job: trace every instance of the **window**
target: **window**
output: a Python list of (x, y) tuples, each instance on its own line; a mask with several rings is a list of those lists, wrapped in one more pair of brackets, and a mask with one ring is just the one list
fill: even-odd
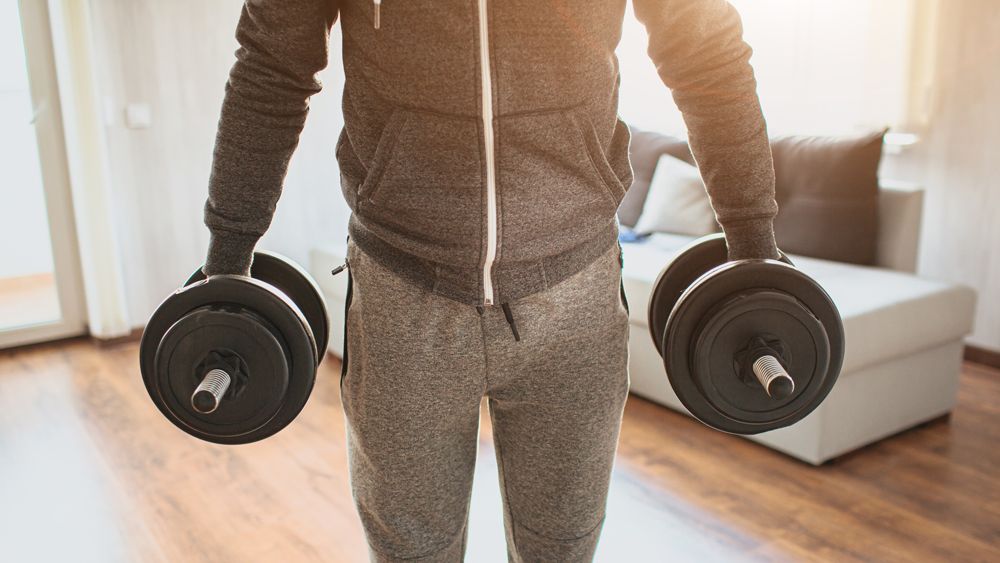
[[(909, 108), (912, 30), (914, 18), (914, 0), (731, 0), (743, 18), (745, 39), (755, 51), (751, 60), (758, 82), (758, 91), (771, 134), (834, 134), (907, 124)], [(646, 54), (647, 38), (644, 27), (635, 19), (630, 11), (626, 18), (622, 41), (618, 50), (622, 75), (620, 112), (624, 120), (640, 128), (684, 136), (684, 126), (680, 115)]]

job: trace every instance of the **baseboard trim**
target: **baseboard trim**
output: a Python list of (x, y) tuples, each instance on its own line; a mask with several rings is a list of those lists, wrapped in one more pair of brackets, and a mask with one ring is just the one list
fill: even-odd
[(131, 330), (131, 332), (122, 336), (110, 338), (100, 338), (93, 336), (90, 337), (93, 342), (100, 347), (104, 348), (109, 347), (113, 347), (124, 344), (136, 342), (140, 340), (144, 329), (144, 327), (139, 327)]
[(970, 345), (966, 345), (964, 353), (964, 357), (965, 361), (991, 367), (996, 369), (1000, 369), (1000, 352)]
[(73, 342), (84, 341), (92, 338), (85, 334), (83, 335), (74, 335), (27, 343), (23, 344), (19, 344), (0, 349), (0, 353), (11, 352), (19, 353), (24, 351), (44, 348), (62, 346)]

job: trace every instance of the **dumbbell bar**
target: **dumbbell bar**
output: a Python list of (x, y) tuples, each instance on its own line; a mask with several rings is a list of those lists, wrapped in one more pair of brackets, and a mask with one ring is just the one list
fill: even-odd
[(794, 381), (781, 365), (776, 357), (768, 355), (764, 355), (755, 360), (752, 365), (752, 369), (759, 382), (769, 397), (779, 400), (785, 399), (794, 392)]
[(736, 353), (734, 360), (738, 368), (738, 373), (748, 385), (759, 384), (770, 398), (776, 400), (784, 400), (795, 392), (795, 382), (785, 369), (784, 363), (789, 362), (788, 345), (780, 340), (767, 338), (766, 335), (756, 334), (744, 348)]
[(229, 373), (221, 369), (213, 369), (206, 374), (192, 395), (191, 400), (191, 405), (194, 410), (202, 414), (210, 414), (216, 410), (222, 401), (232, 382), (232, 378)]

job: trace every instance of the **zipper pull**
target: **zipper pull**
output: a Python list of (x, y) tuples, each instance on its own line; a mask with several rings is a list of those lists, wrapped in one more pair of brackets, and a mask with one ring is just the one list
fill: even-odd
[(373, 0), (374, 6), (374, 19), (373, 17), (374, 29), (380, 29), (380, 8), (382, 0)]
[(335, 276), (342, 272), (344, 270), (349, 268), (349, 264), (346, 259), (342, 265), (338, 266), (331, 271), (331, 276)]
[(520, 337), (516, 322), (513, 317), (511, 309), (508, 302), (504, 302), (501, 306), (505, 317), (510, 327), (515, 341), (520, 341)]

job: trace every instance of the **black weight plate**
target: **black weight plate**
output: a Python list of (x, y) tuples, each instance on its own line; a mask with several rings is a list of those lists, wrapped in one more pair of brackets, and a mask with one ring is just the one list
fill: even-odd
[[(316, 358), (318, 364), (326, 354), (329, 336), (329, 318), (323, 294), (313, 278), (300, 266), (289, 258), (270, 251), (255, 251), (250, 277), (274, 286), (290, 298), (306, 318), (313, 333), (317, 349)], [(191, 275), (185, 285), (205, 279), (204, 274), (200, 268)]]
[[(712, 269), (727, 262), (728, 252), (724, 235), (719, 233), (702, 237), (692, 242), (686, 247), (661, 271), (653, 285), (647, 309), (648, 326), (656, 348), (662, 355), (663, 351), (660, 346), (663, 341), (664, 328), (675, 305), (685, 291), (700, 277)], [(791, 264), (791, 260), (781, 252), (782, 261)]]
[[(203, 440), (224, 444), (248, 443), (265, 438), (281, 430), (301, 411), (312, 390), (315, 379), (316, 365), (315, 344), (307, 320), (288, 298), (268, 284), (248, 277), (220, 275), (191, 284), (177, 290), (160, 305), (150, 319), (143, 333), (140, 348), (140, 366), (145, 386), (154, 403), (169, 420), (183, 430)], [(275, 415), (261, 427), (239, 435), (217, 435), (196, 431), (182, 421), (168, 406), (157, 385), (156, 353), (168, 330), (183, 316), (202, 307), (219, 307), (228, 305), (249, 309), (267, 321), (284, 345), (289, 362), (287, 390), (281, 407)]]
[[(289, 359), (282, 338), (267, 320), (244, 307), (233, 305), (213, 305), (197, 309), (187, 314), (171, 326), (162, 339), (156, 353), (156, 387), (162, 400), (179, 421), (197, 433), (220, 437), (234, 437), (248, 434), (263, 426), (276, 415), (284, 402), (289, 380)], [(237, 378), (214, 412), (206, 414), (193, 410), (190, 398), (207, 371), (202, 365), (212, 351), (240, 358), (240, 373), (230, 375)]]
[[(669, 380), (677, 396), (692, 415), (707, 425), (726, 432), (741, 434), (754, 434), (790, 425), (809, 414), (828, 394), (836, 380), (842, 364), (844, 349), (843, 325), (835, 305), (823, 289), (805, 274), (785, 263), (771, 260), (747, 260), (727, 263), (704, 275), (683, 293), (668, 319), (661, 347)], [(826, 332), (830, 359), (825, 373), (811, 376), (804, 389), (800, 387), (792, 399), (793, 408), (763, 414), (755, 420), (744, 420), (746, 413), (730, 412), (724, 400), (714, 405), (699, 386), (694, 374), (693, 357), (703, 322), (719, 304), (741, 293), (751, 293), (756, 291), (768, 291), (788, 295), (804, 305)], [(763, 336), (773, 331), (763, 325), (759, 330)], [(731, 361), (731, 355), (727, 354), (726, 360)], [(792, 357), (798, 353), (792, 349)]]
[[(734, 420), (751, 423), (766, 423), (793, 415), (812, 404), (822, 385), (815, 384), (828, 373), (830, 353), (827, 333), (822, 324), (800, 301), (785, 293), (769, 290), (754, 290), (721, 300), (705, 318), (696, 332), (690, 370), (695, 383), (708, 402)], [(745, 381), (741, 375), (742, 364), (736, 361), (737, 354), (745, 349), (754, 337), (762, 337), (767, 341), (781, 341), (783, 365), (795, 383), (794, 393), (780, 401), (770, 397), (756, 379)], [(711, 289), (726, 291), (725, 284), (717, 283)], [(706, 293), (708, 287), (698, 294), (703, 298), (716, 300)]]

